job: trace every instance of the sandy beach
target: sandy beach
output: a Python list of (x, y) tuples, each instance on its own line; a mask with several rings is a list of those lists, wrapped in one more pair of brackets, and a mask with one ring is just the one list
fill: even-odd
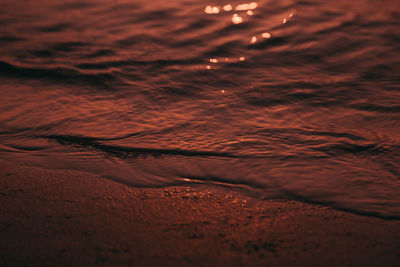
[(52, 171), (1, 160), (0, 165), (0, 266), (86, 266), (101, 265), (124, 266), (357, 266), (400, 266), (400, 221), (361, 216), (335, 210), (322, 206), (283, 200), (270, 200), (258, 201), (226, 189), (206, 186), (156, 188), (133, 188), (89, 173), (74, 171)]

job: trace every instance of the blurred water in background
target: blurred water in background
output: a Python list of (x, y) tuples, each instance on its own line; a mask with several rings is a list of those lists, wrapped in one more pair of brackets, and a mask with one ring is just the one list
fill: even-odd
[(280, 197), (321, 203), (354, 212), (390, 218), (400, 218), (400, 2), (396, 0), (323, 1), (267, 0), (252, 2), (236, 1), (152, 0), (19, 1), (0, 0), (0, 156), (7, 159), (15, 159), (49, 168), (83, 170), (93, 172), (135, 186), (159, 186), (200, 183), (225, 185), (267, 198)]

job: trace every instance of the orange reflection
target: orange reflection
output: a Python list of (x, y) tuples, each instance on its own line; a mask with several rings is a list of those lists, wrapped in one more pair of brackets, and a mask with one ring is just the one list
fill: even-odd
[(218, 14), (220, 10), (218, 6), (207, 6), (205, 9), (205, 13), (210, 14)]
[(282, 19), (282, 24), (284, 24), (288, 22), (289, 20), (289, 19), (293, 18), (294, 14), (295, 16), (295, 11), (292, 11), (292, 13), (291, 11), (287, 17)]
[(256, 8), (257, 8), (258, 4), (256, 2), (252, 2), (248, 4), (243, 4), (237, 5), (235, 9), (238, 11), (243, 11), (252, 10)]
[(234, 24), (239, 24), (243, 22), (242, 16), (241, 18), (238, 14), (233, 14), (232, 21)]
[(267, 32), (263, 33), (262, 32), (261, 37), (267, 39), (271, 37), (271, 34)]
[(228, 5), (223, 6), (223, 10), (229, 12), (227, 11), (231, 11), (233, 8), (231, 4), (226, 4)]

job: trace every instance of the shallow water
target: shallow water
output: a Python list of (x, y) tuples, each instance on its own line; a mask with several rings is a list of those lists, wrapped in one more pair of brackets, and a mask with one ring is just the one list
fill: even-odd
[(205, 1), (183, 0), (168, 1), (120, 0), (52, 1), (48, 0), (22, 1), (1, 0), (0, 23), (0, 156), (50, 168), (90, 171), (135, 186), (158, 186), (201, 183), (227, 186), (266, 198), (280, 197), (322, 203), (337, 208), (364, 214), (389, 218), (400, 218), (400, 2), (396, 0), (322, 1), (271, 0), (254, 2), (238, 1)]

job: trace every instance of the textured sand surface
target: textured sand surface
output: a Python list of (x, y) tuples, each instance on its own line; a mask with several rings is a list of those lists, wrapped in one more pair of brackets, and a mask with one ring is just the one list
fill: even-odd
[(88, 173), (73, 171), (51, 171), (0, 160), (0, 266), (89, 266), (93, 265), (172, 266), (400, 266), (400, 221), (379, 219), (351, 214), (316, 205), (281, 200), (261, 201), (250, 200), (244, 196), (222, 188), (206, 187), (173, 187), (158, 189), (132, 188)]

